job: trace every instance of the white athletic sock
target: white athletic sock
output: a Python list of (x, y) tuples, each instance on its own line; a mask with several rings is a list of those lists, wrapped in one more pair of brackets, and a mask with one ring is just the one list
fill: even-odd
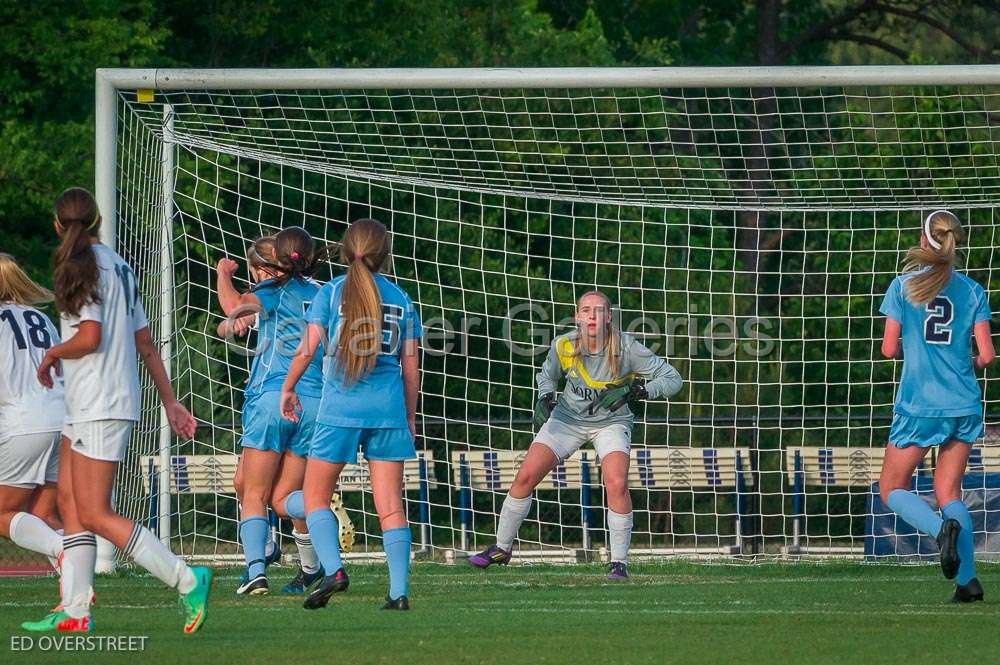
[(10, 523), (10, 539), (20, 547), (43, 554), (51, 559), (57, 557), (62, 548), (62, 536), (51, 529), (43, 520), (32, 514), (24, 512), (19, 512), (14, 515)]
[(62, 551), (62, 541), (64, 534), (64, 530), (61, 528), (53, 531), (59, 536), (59, 551), (53, 556), (47, 556), (47, 558), (54, 570), (59, 571), (59, 566), (58, 559), (59, 555)]
[(531, 495), (523, 498), (514, 498), (508, 493), (504, 500), (498, 522), (497, 537), (497, 546), (506, 551), (510, 552), (521, 524), (530, 511), (532, 500)]
[(607, 514), (607, 522), (610, 535), (610, 548), (611, 560), (614, 562), (626, 562), (630, 545), (631, 535), (633, 524), (633, 513), (620, 514), (608, 509)]
[(65, 535), (63, 539), (62, 593), (62, 602), (65, 612), (74, 618), (82, 618), (88, 616), (97, 552), (96, 539), (93, 533), (87, 532)]
[(319, 568), (319, 561), (309, 533), (301, 533), (293, 528), (292, 534), (297, 547), (300, 559), (300, 565), (303, 571), (310, 574), (317, 572)]
[(135, 524), (124, 553), (171, 588), (176, 588), (181, 595), (189, 593), (196, 585), (196, 578), (188, 565), (181, 559), (175, 555), (151, 532), (138, 524)]

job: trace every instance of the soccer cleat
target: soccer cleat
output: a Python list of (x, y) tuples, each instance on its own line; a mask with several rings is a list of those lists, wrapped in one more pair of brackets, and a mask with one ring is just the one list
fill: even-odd
[(484, 569), (494, 564), (507, 566), (512, 557), (511, 552), (504, 550), (496, 545), (491, 545), (487, 549), (468, 558), (468, 563), (473, 566), (479, 568)]
[(324, 572), (321, 565), (316, 572), (310, 573), (306, 572), (300, 567), (296, 576), (287, 584), (282, 589), (282, 593), (293, 594), (299, 594), (303, 593), (318, 580), (324, 578)]
[(609, 564), (609, 572), (607, 576), (607, 580), (618, 581), (622, 581), (631, 579), (627, 567), (627, 563), (614, 561)]
[(184, 634), (191, 634), (197, 631), (203, 624), (206, 618), (208, 599), (211, 589), (213, 574), (209, 568), (200, 566), (190, 568), (196, 579), (196, 586), (188, 594), (180, 596), (179, 602), (186, 616)]
[(351, 519), (343, 503), (340, 493), (335, 492), (332, 496), (330, 508), (337, 520), (338, 524), (338, 538), (341, 551), (345, 553), (352, 552), (355, 541), (355, 528)]
[(349, 578), (343, 568), (339, 568), (334, 575), (326, 575), (313, 591), (308, 595), (303, 604), (304, 609), (319, 609), (326, 606), (333, 594), (345, 591), (349, 588)]
[(67, 633), (68, 632), (73, 633), (77, 632), (84, 633), (94, 633), (94, 624), (92, 619), (89, 615), (82, 618), (74, 618), (67, 615), (64, 619), (57, 623), (56, 628), (57, 632)]
[(33, 632), (48, 632), (55, 631), (58, 624), (69, 617), (67, 613), (60, 609), (51, 612), (42, 619), (37, 621), (22, 622), (21, 627), (22, 629)]
[(411, 610), (407, 596), (404, 595), (394, 600), (388, 596), (386, 597), (386, 601), (381, 609), (386, 610), (397, 610), (406, 611)]
[(265, 574), (260, 574), (237, 589), (236, 593), (239, 595), (266, 595), (270, 592), (267, 578)]
[(983, 601), (984, 595), (983, 589), (977, 578), (972, 578), (966, 585), (957, 585), (951, 602), (960, 603), (971, 603), (977, 601)]
[(958, 521), (954, 519), (945, 519), (942, 524), (937, 540), (940, 552), (940, 563), (942, 572), (946, 579), (953, 579), (957, 574), (960, 563), (960, 559), (957, 546), (957, 541), (961, 527)]
[[(271, 553), (266, 555), (264, 561), (265, 571), (272, 564), (280, 560), (282, 552), (278, 546), (273, 540), (269, 544), (272, 548)], [(240, 594), (239, 588), (241, 588), (249, 583), (249, 564), (244, 570), (241, 576), (236, 594)]]

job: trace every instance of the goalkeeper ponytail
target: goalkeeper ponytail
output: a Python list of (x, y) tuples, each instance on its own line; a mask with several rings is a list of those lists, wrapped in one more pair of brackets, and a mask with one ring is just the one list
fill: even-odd
[(371, 372), (375, 365), (382, 341), (382, 305), (380, 293), (373, 274), (380, 272), (388, 258), (390, 249), (389, 235), (384, 225), (373, 219), (362, 219), (353, 222), (344, 235), (341, 247), (341, 259), (348, 267), (341, 300), (341, 314), (340, 333), (337, 340), (336, 357), (345, 385), (352, 385)]

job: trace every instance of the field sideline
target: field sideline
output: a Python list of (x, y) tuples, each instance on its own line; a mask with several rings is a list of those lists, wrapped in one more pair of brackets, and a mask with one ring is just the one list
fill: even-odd
[[(11, 635), (30, 635), (19, 630), (20, 621), (42, 617), (56, 597), (52, 578), (0, 578), (0, 624), (4, 633), (3, 662), (123, 662), (139, 658), (146, 664), (379, 663), (735, 663), (744, 662), (813, 664), (890, 663), (993, 662), (1000, 651), (1000, 565), (980, 564), (987, 601), (959, 607), (948, 602), (952, 586), (931, 566), (869, 566), (852, 563), (731, 565), (680, 563), (634, 564), (634, 582), (614, 585), (603, 580), (603, 568), (593, 565), (530, 565), (482, 572), (462, 566), (415, 563), (412, 584), (413, 609), (409, 614), (378, 611), (387, 583), (383, 565), (353, 565), (351, 591), (336, 598), (325, 611), (302, 611), (300, 597), (272, 596), (242, 599), (233, 595), (238, 569), (219, 569), (208, 621), (200, 634), (184, 637), (174, 595), (150, 577), (127, 574), (97, 580), (96, 635), (148, 635), (144, 653), (11, 653)], [(271, 568), (272, 587), (279, 588), (291, 571), (287, 568)]]

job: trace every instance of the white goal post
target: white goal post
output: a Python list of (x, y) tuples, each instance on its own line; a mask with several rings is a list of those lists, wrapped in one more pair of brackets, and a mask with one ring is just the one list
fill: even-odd
[[(638, 410), (630, 479), (637, 517), (633, 547), (636, 554), (758, 557), (851, 555), (875, 560), (925, 557), (929, 552), (903, 529), (889, 533), (873, 497), (899, 365), (874, 356), (878, 303), (928, 210), (944, 206), (957, 211), (968, 229), (968, 270), (992, 294), (1000, 191), (1000, 65), (821, 67), (442, 69), (99, 69), (96, 73), (96, 196), (105, 220), (100, 236), (137, 269), (155, 335), (179, 397), (202, 422), (194, 442), (175, 441), (146, 385), (143, 416), (116, 490), (119, 509), (157, 529), (161, 538), (185, 556), (217, 562), (240, 560), (229, 470), (238, 449), (241, 388), (249, 361), (237, 345), (216, 340), (212, 268), (221, 256), (241, 257), (247, 243), (284, 225), (299, 224), (324, 241), (336, 241), (350, 220), (367, 214), (383, 220), (395, 236), (393, 271), (421, 309), (428, 331), (449, 353), (426, 353), (419, 423), (422, 457), (407, 473), (407, 500), (420, 554), (452, 560), (490, 543), (500, 502), (532, 434), (533, 377), (551, 336), (566, 331), (575, 295), (599, 287), (620, 304), (621, 323), (668, 357), (686, 380), (679, 396)], [(570, 459), (543, 488), (518, 545), (522, 558), (578, 560), (605, 556), (599, 462), (587, 449)], [(357, 558), (380, 556), (380, 535), (361, 467), (344, 499), (358, 529)], [(992, 370), (982, 384), (988, 429), (968, 491), (991, 499), (998, 391)], [(976, 533), (988, 550), (995, 525), (986, 519)]]

